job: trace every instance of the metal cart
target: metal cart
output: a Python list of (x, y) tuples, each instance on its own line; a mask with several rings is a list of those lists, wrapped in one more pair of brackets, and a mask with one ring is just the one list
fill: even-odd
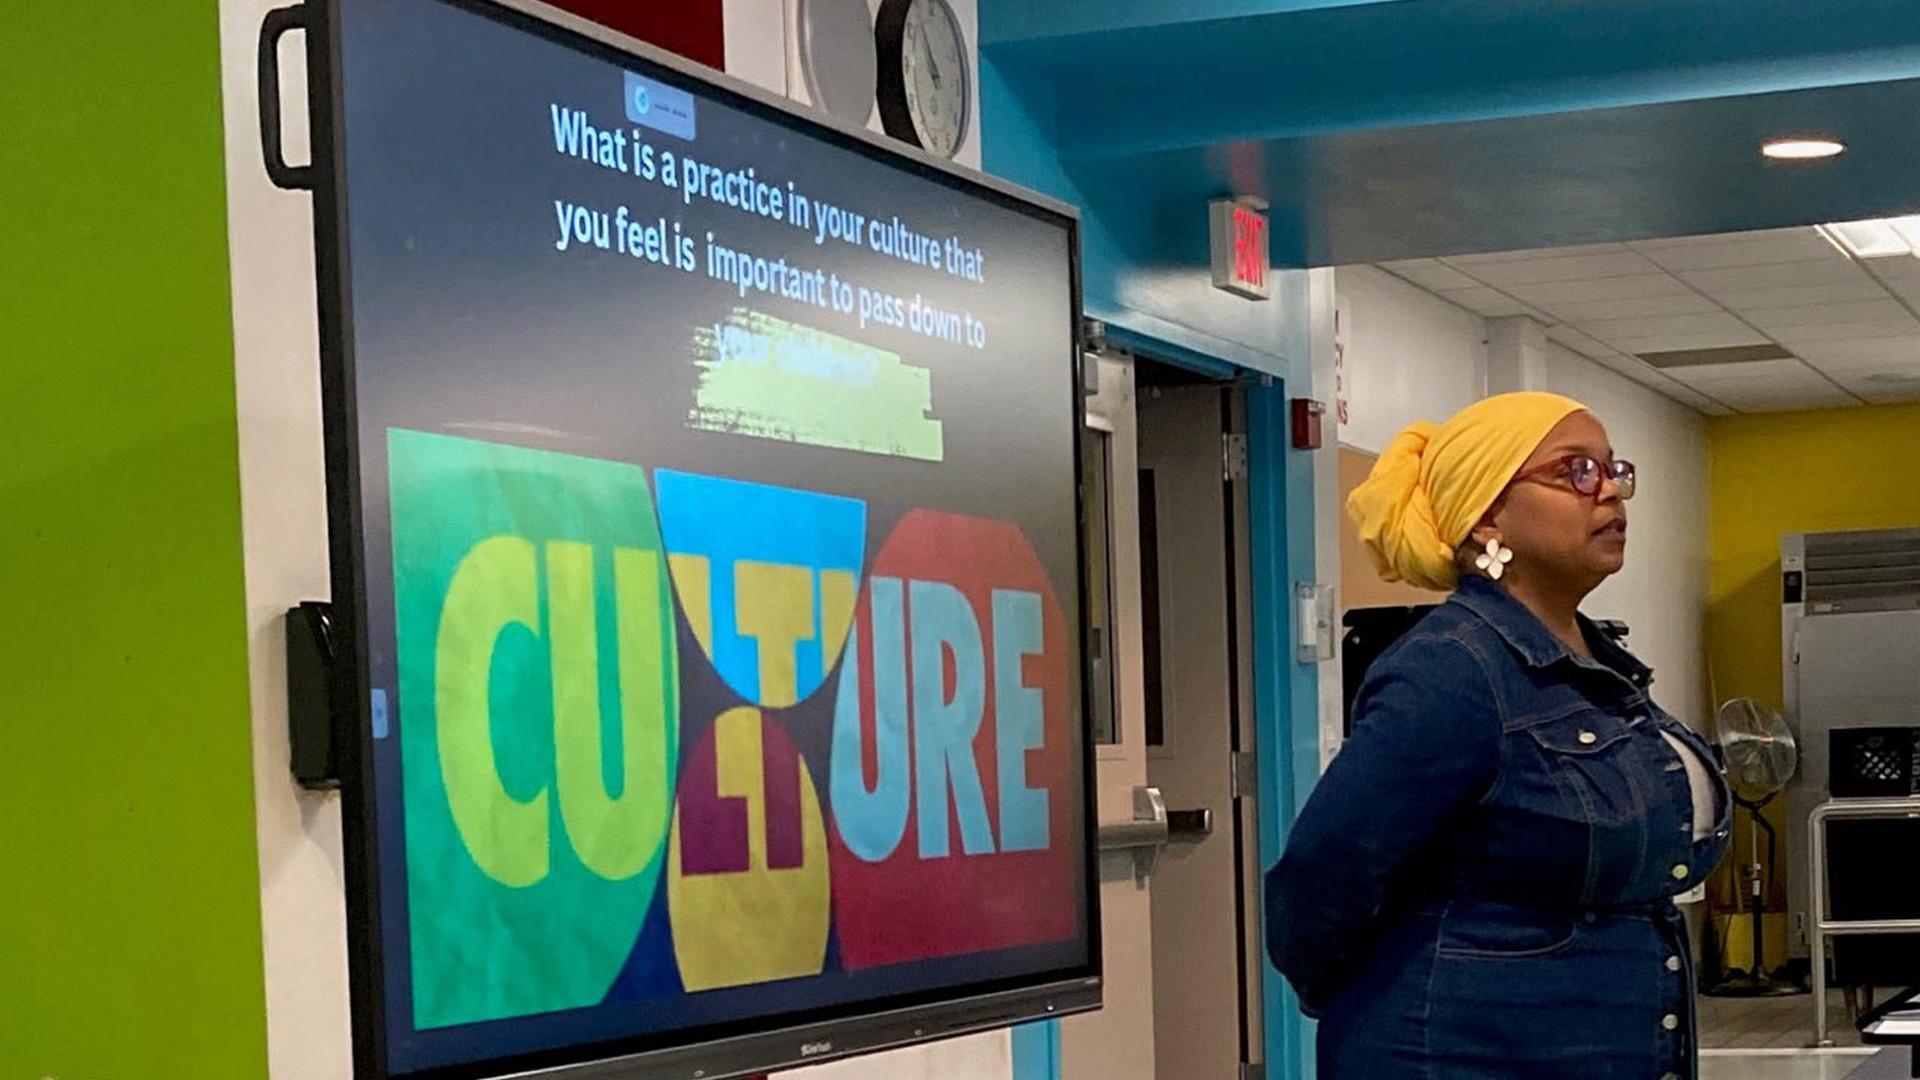
[(1832, 1047), (1827, 1018), (1827, 938), (1835, 936), (1904, 933), (1920, 933), (1920, 918), (1910, 919), (1833, 921), (1828, 918), (1826, 823), (1833, 819), (1920, 819), (1920, 797), (1873, 799), (1831, 799), (1813, 808), (1808, 819), (1810, 885), (1808, 931), (1815, 1016), (1815, 1046)]

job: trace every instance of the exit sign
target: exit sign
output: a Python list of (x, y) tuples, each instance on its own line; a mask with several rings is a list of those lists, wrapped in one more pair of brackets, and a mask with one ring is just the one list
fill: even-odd
[(1214, 199), (1210, 204), (1210, 233), (1212, 264), (1212, 282), (1215, 287), (1252, 299), (1264, 300), (1272, 296), (1269, 275), (1269, 227), (1265, 201), (1253, 196)]

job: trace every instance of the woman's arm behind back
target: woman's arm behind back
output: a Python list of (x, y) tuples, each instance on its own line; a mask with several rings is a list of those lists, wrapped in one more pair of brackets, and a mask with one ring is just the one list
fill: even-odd
[(1275, 965), (1293, 985), (1307, 1011), (1315, 1014), (1365, 959), (1378, 933), (1380, 918), (1404, 886), (1403, 871), (1459, 810), (1483, 796), (1499, 773), (1501, 722), (1496, 694), (1480, 659), (1463, 640), (1414, 630), (1416, 636), (1384, 656), (1369, 673), (1354, 706), (1354, 732), (1314, 790), (1292, 830), (1281, 859), (1266, 875), (1265, 912), (1268, 950)]

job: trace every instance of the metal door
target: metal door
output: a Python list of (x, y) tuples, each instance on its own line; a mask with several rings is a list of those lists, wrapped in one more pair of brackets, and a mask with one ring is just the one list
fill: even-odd
[(1177, 826), (1184, 811), (1190, 828), (1211, 816), (1211, 833), (1171, 844), (1155, 870), (1152, 900), (1156, 1074), (1164, 1079), (1225, 1080), (1249, 1074), (1262, 1059), (1254, 875), (1249, 862), (1257, 849), (1249, 679), (1249, 595), (1245, 586), (1244, 446), (1238, 433), (1238, 391), (1218, 384), (1159, 387), (1142, 393), (1138, 409), (1148, 783), (1160, 790)]

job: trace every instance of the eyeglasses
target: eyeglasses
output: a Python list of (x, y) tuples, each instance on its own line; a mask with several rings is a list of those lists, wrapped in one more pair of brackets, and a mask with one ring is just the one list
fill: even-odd
[(1612, 480), (1622, 501), (1631, 499), (1635, 493), (1637, 478), (1635, 464), (1624, 460), (1600, 461), (1588, 455), (1570, 455), (1521, 472), (1514, 478), (1514, 482), (1531, 481), (1567, 487), (1579, 494), (1597, 499), (1606, 480)]

